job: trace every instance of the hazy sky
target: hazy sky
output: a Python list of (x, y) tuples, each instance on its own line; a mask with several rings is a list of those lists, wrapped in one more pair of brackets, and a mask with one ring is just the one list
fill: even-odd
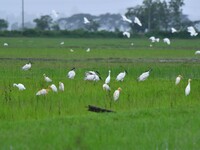
[[(143, 0), (24, 0), (25, 6), (25, 14), (26, 12), (25, 20), (28, 20), (28, 18), (34, 18), (37, 16), (46, 14), (50, 14), (53, 9), (61, 13), (62, 16), (71, 16), (72, 14), (81, 13), (89, 13), (95, 15), (106, 13), (108, 12), (113, 13), (125, 13), (127, 7), (135, 6), (142, 3)], [(21, 11), (21, 1), (23, 0), (1, 0), (0, 7), (0, 18), (8, 19), (9, 21), (12, 20), (13, 22), (18, 19), (19, 20), (20, 19)], [(189, 15), (190, 20), (200, 20), (200, 13), (199, 4), (200, 0), (185, 0), (185, 5), (183, 8), (183, 12)]]

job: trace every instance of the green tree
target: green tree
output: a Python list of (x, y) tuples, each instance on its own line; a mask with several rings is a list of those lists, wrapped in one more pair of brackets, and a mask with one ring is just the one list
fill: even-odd
[(8, 27), (8, 22), (6, 20), (2, 19), (0, 19), (0, 30), (6, 30)]
[(40, 30), (51, 30), (52, 21), (53, 21), (52, 17), (48, 15), (43, 15), (45, 16), (42, 16), (39, 18), (34, 19), (34, 21), (36, 24), (36, 28)]

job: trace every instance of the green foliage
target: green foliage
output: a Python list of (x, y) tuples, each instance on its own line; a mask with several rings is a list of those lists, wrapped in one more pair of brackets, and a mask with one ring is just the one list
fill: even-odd
[(8, 22), (6, 20), (2, 19), (0, 19), (0, 30), (6, 30), (8, 27)]
[(51, 16), (47, 15), (43, 15), (45, 16), (42, 16), (39, 18), (33, 20), (36, 24), (36, 28), (39, 30), (50, 30), (51, 29), (50, 25), (51, 26), (53, 20)]

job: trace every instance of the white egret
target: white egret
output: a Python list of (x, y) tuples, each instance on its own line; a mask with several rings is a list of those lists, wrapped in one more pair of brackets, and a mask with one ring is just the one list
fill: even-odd
[(122, 89), (120, 87), (116, 90), (115, 91), (113, 95), (114, 102), (115, 101), (117, 101), (120, 95), (120, 93)]
[(84, 80), (93, 81), (98, 81), (102, 78), (98, 75), (100, 74), (96, 71), (97, 72), (91, 71), (89, 71), (85, 73), (85, 75)]
[(13, 87), (17, 87), (20, 91), (22, 91), (26, 89), (24, 85), (20, 83), (17, 84), (15, 83), (14, 82)]
[(153, 44), (156, 40), (157, 39), (153, 36), (152, 35), (149, 39), (149, 41), (150, 39)]
[(86, 52), (90, 52), (90, 48), (89, 47), (86, 51)]
[(169, 38), (165, 38), (164, 37), (163, 42), (168, 44), (169, 46), (170, 44), (171, 43)]
[(183, 77), (180, 75), (179, 74), (176, 78), (175, 83), (175, 85), (178, 85)]
[(49, 89), (43, 89), (39, 90), (36, 94), (36, 96), (43, 95), (49, 94), (47, 93), (51, 90)]
[(89, 24), (90, 22), (85, 16), (84, 19), (84, 24)]
[(108, 84), (104, 83), (103, 86), (103, 90), (108, 91), (110, 91), (111, 90)]
[(7, 45), (8, 47), (8, 43), (7, 43), (2, 44), (6, 47)]
[(64, 41), (63, 40), (60, 44), (60, 45), (64, 45)]
[(67, 75), (69, 79), (74, 79), (74, 78), (76, 74), (75, 72), (75, 68), (72, 68), (68, 73)]
[(135, 43), (131, 43), (131, 46), (135, 45), (133, 44)]
[(128, 19), (125, 15), (120, 15), (122, 16), (122, 20), (127, 22), (132, 23), (132, 20)]
[(135, 17), (134, 22), (135, 23), (139, 25), (139, 26), (143, 26), (142, 25), (140, 21), (137, 17)]
[(116, 78), (117, 81), (123, 81), (127, 73), (126, 69), (125, 71), (118, 74)]
[(64, 91), (64, 83), (60, 82), (59, 83), (59, 89), (60, 91)]
[(27, 63), (29, 64), (25, 64), (22, 68), (22, 70), (25, 70), (26, 71), (30, 69), (31, 67), (31, 63)]
[(130, 33), (126, 31), (122, 33), (124, 34), (123, 35), (128, 37), (126, 38), (130, 38)]
[(105, 81), (106, 84), (110, 83), (110, 79), (111, 79), (110, 75), (111, 71), (109, 69), (109, 73)]
[(195, 55), (199, 55), (200, 54), (200, 50), (197, 50), (195, 53)]
[(172, 33), (176, 33), (178, 31), (176, 29), (172, 27), (171, 30)]
[(56, 88), (55, 84), (53, 84), (49, 87), (51, 88), (53, 92), (58, 92), (57, 87)]
[(139, 83), (140, 81), (144, 81), (149, 77), (150, 73), (152, 70), (152, 69), (149, 70), (143, 73), (142, 73), (138, 78)]
[(70, 52), (74, 52), (74, 50), (72, 49), (70, 49)]
[(198, 34), (194, 28), (193, 26), (189, 26), (188, 28), (187, 26), (187, 30), (190, 34), (190, 36), (197, 36)]
[(190, 93), (191, 89), (190, 85), (191, 79), (188, 79), (188, 84), (185, 89), (185, 94), (187, 97)]
[(52, 79), (51, 79), (44, 74), (43, 73), (44, 79), (46, 82), (52, 82)]

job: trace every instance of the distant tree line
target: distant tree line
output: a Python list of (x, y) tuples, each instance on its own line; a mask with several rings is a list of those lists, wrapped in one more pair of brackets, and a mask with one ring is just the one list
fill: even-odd
[[(101, 26), (98, 21), (98, 19), (90, 19), (90, 24), (84, 24), (82, 20), (84, 15), (74, 15), (74, 18), (62, 18), (55, 20), (49, 15), (44, 15), (37, 18), (32, 21), (35, 23), (35, 28), (31, 29), (24, 29), (23, 32), (17, 31), (5, 31), (8, 27), (8, 23), (5, 19), (0, 19), (0, 36), (11, 36), (13, 33), (13, 36), (50, 36), (54, 37), (58, 36), (79, 37), (122, 37), (122, 31), (117, 27), (123, 24), (126, 28), (128, 27), (135, 36), (147, 35), (153, 32), (158, 35), (171, 37), (170, 29), (173, 27), (181, 31), (172, 36), (180, 37), (187, 37), (186, 28), (191, 25), (194, 25), (200, 23), (200, 21), (193, 22), (188, 19), (187, 15), (183, 15), (182, 8), (184, 5), (184, 0), (169, 0), (168, 2), (165, 0), (143, 0), (143, 3), (134, 7), (127, 8), (126, 16), (132, 20), (134, 20), (134, 17), (138, 17), (142, 23), (142, 27), (132, 23), (123, 22), (120, 15), (112, 15), (112, 22), (109, 14), (105, 14), (103, 17), (103, 23), (108, 20), (109, 26), (108, 24), (108, 28), (111, 28), (116, 19), (124, 23), (116, 26), (114, 31), (112, 32), (104, 30), (105, 31), (99, 30)], [(71, 24), (70, 21), (74, 21), (75, 19), (75, 23), (70, 26), (74, 26), (80, 23), (81, 27), (72, 31), (66, 29), (62, 30), (60, 25), (64, 22), (66, 24)]]

